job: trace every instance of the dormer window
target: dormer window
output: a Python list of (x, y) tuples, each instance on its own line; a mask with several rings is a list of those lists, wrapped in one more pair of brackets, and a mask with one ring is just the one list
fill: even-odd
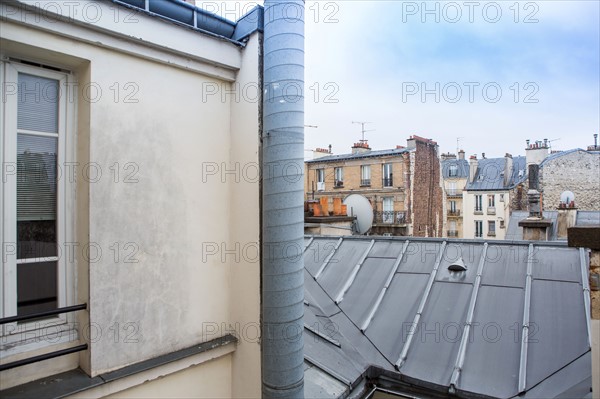
[(457, 165), (453, 164), (449, 166), (449, 177), (456, 177), (458, 174), (458, 169)]

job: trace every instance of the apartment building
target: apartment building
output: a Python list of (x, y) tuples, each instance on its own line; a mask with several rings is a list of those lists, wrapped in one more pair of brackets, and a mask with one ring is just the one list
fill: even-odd
[(463, 238), (463, 190), (467, 182), (469, 174), (469, 167), (468, 163), (465, 159), (465, 152), (461, 149), (458, 153), (458, 160), (455, 154), (442, 154), (441, 161), (443, 188), (444, 222), (444, 229), (445, 236)]
[(504, 240), (506, 233), (506, 229), (512, 209), (525, 209), (526, 205), (520, 205), (527, 201), (525, 186), (527, 177), (526, 164), (526, 157), (520, 156), (514, 157), (510, 154), (506, 154), (504, 158), (485, 158), (478, 160), (475, 154), (469, 158), (469, 172), (463, 195), (463, 237), (496, 240)]
[(359, 194), (365, 196), (371, 204), (374, 214), (374, 222), (369, 234), (406, 236), (410, 235), (434, 237), (441, 236), (443, 220), (442, 193), (440, 182), (440, 172), (437, 142), (414, 135), (409, 137), (406, 147), (398, 146), (394, 149), (384, 150), (372, 150), (366, 141), (355, 143), (350, 154), (334, 155), (328, 150), (320, 149), (316, 151), (317, 158), (305, 162), (305, 189), (306, 199), (319, 199), (324, 196), (328, 197), (332, 203), (334, 198), (344, 198), (351, 194)]

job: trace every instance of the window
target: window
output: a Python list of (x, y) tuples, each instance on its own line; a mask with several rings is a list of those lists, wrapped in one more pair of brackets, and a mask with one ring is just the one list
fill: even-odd
[(488, 196), (488, 207), (495, 207), (495, 195), (491, 194), (489, 195)]
[[(69, 138), (71, 128), (67, 122), (73, 118), (72, 101), (67, 101), (66, 89), (69, 85), (70, 76), (64, 73), (13, 63), (0, 63), (0, 79), (5, 78), (2, 87), (16, 86), (15, 94), (5, 94), (4, 109), (4, 124), (1, 137), (3, 142), (0, 159), (5, 168), (4, 179), (0, 193), (3, 215), (0, 237), (4, 247), (2, 269), (3, 282), (0, 312), (1, 317), (32, 314), (72, 305), (73, 285), (73, 260), (66, 256), (60, 256), (63, 246), (71, 241), (70, 216), (66, 213), (73, 200), (72, 196), (73, 188), (64, 177), (65, 169), (60, 167), (70, 162), (72, 144)], [(5, 324), (2, 335), (8, 336), (14, 333), (14, 339), (22, 331), (41, 327), (37, 322)], [(65, 322), (70, 315), (50, 316), (51, 321)]]
[(361, 168), (361, 186), (370, 186), (371, 184), (371, 180), (370, 182), (371, 176), (371, 170), (370, 165), (362, 165)]
[(335, 183), (334, 181), (335, 187), (343, 187), (343, 168), (341, 167), (337, 167), (334, 169), (334, 173)]
[(452, 200), (450, 202), (450, 213), (452, 214), (456, 214), (456, 201)]
[(317, 190), (320, 191), (321, 191), (325, 190), (325, 170), (323, 169), (318, 169), (316, 170)]
[(475, 212), (482, 212), (482, 195), (475, 195)]
[(496, 235), (495, 222), (496, 221), (488, 221), (488, 236), (494, 236)]
[(456, 186), (456, 182), (449, 182), (448, 191), (448, 195), (452, 196), (456, 196), (458, 192), (457, 191)]
[(479, 220), (477, 221), (475, 221), (475, 237), (478, 238), (483, 236), (483, 222)]
[(383, 223), (394, 223), (394, 201), (393, 197), (384, 197), (383, 200)]
[(458, 176), (458, 168), (456, 164), (451, 164), (449, 167), (449, 177), (454, 177)]
[(383, 164), (383, 169), (382, 173), (383, 177), (383, 181), (382, 183), (383, 187), (392, 187), (393, 185), (393, 179), (392, 164), (390, 163), (385, 163), (387, 164)]

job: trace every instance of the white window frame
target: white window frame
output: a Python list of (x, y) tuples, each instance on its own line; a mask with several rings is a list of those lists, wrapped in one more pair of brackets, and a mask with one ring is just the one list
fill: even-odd
[(318, 168), (320, 169), (316, 169), (316, 174), (317, 182), (320, 183), (324, 183), (325, 181), (325, 170), (322, 168)]
[(363, 182), (368, 180), (370, 186), (371, 174), (371, 166), (369, 165), (362, 165), (360, 166), (361, 176), (361, 186)]
[[(342, 187), (344, 182), (344, 178), (343, 167), (335, 167), (334, 169), (334, 173), (335, 187)], [(338, 185), (338, 183), (341, 183), (341, 185)]]
[[(488, 236), (495, 236), (496, 234), (496, 222), (492, 220), (488, 220)], [(493, 225), (493, 229), (491, 228)]]
[(458, 166), (455, 164), (450, 164), (449, 167), (449, 174), (448, 172), (449, 177), (457, 177), (458, 175)]
[(489, 194), (488, 197), (488, 207), (491, 208), (495, 208), (495, 194)]
[(483, 211), (482, 202), (482, 195), (478, 195), (475, 195), (475, 212), (481, 212)]
[[(74, 87), (74, 78), (71, 74), (17, 63), (0, 61), (0, 87), (7, 87), (13, 84), (18, 88), (18, 74), (23, 73), (58, 80), (60, 97), (58, 111), (58, 134), (17, 129), (17, 117), (18, 97), (17, 92), (6, 94), (6, 101), (0, 104), (0, 112), (4, 125), (0, 127), (0, 139), (3, 143), (0, 153), (0, 165), (17, 165), (17, 138), (19, 133), (58, 138), (57, 153), (57, 165), (59, 169), (59, 177), (57, 183), (57, 257), (29, 258), (18, 262), (16, 253), (17, 231), (16, 227), (17, 219), (17, 174), (7, 176), (0, 191), (0, 211), (3, 217), (0, 227), (0, 238), (3, 261), (0, 271), (0, 284), (2, 291), (0, 298), (0, 317), (8, 317), (17, 315), (17, 264), (38, 260), (57, 261), (57, 308), (75, 305), (75, 259), (66, 253), (66, 243), (74, 243), (74, 218), (70, 210), (75, 209), (75, 182), (65, 176), (67, 162), (72, 162), (75, 158), (75, 114), (76, 92), (70, 89)], [(0, 331), (2, 338), (1, 352), (3, 357), (46, 346), (72, 341), (75, 336), (74, 314), (66, 313), (30, 322), (10, 323), (1, 326)], [(40, 329), (39, 333), (25, 334), (23, 333)], [(44, 335), (53, 336), (54, 339), (43, 339)], [(0, 53), (1, 59), (5, 59)]]
[[(393, 187), (393, 163), (387, 162), (389, 163), (384, 163), (382, 166), (382, 186), (385, 187)], [(392, 184), (390, 184), (386, 185), (386, 182), (390, 182), (390, 180)]]
[(475, 223), (475, 238), (479, 238), (483, 237), (483, 221), (481, 220), (476, 220)]

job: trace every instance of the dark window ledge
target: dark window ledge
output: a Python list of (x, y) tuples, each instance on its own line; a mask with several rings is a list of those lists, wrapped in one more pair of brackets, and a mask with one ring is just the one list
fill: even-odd
[(0, 395), (3, 399), (20, 398), (62, 398), (126, 377), (142, 372), (179, 360), (239, 341), (232, 335), (227, 335), (222, 337), (147, 360), (127, 366), (123, 368), (91, 378), (82, 369), (76, 369), (51, 376), (1, 391)]

